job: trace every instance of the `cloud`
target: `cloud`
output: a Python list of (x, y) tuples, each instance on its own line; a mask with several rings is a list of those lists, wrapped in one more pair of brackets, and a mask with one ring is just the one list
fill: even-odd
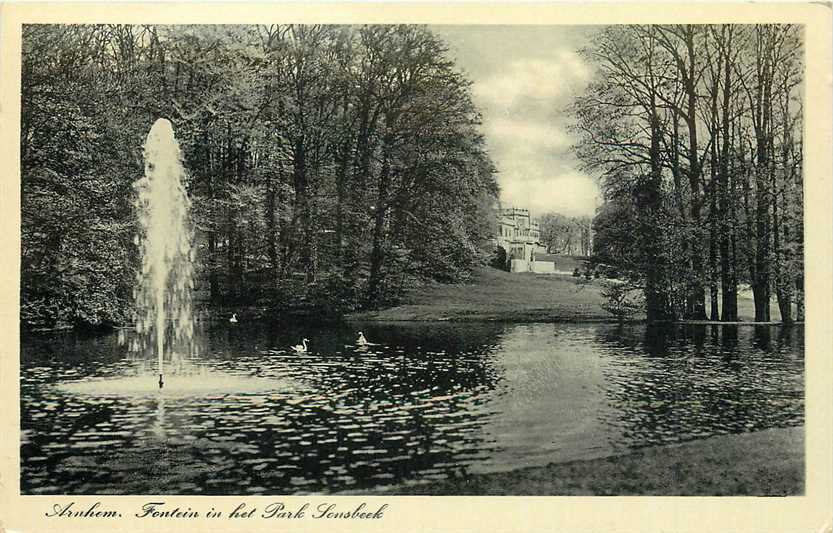
[(568, 129), (570, 120), (565, 112), (573, 98), (582, 92), (593, 75), (592, 70), (575, 51), (588, 42), (593, 29), (562, 26), (438, 26), (434, 29), (446, 39), (458, 64), (473, 82), (472, 91), (473, 99), (482, 112), (484, 133), (489, 151), (497, 168), (502, 202), (505, 206), (527, 207), (536, 215), (555, 212), (570, 216), (593, 215), (599, 191), (596, 181), (578, 170), (579, 163), (570, 150), (575, 141)]
[(505, 70), (493, 74), (480, 83), (475, 82), (474, 95), (484, 114), (484, 130), (489, 148), (498, 168), (503, 203), (531, 209), (534, 213), (557, 212), (567, 215), (592, 215), (595, 209), (598, 188), (592, 179), (575, 170), (576, 163), (570, 149), (574, 141), (568, 131), (564, 110), (575, 93), (576, 87), (584, 87), (590, 78), (590, 71), (574, 52), (561, 50), (548, 60), (523, 58), (511, 62)]
[(511, 61), (506, 69), (498, 72), (474, 86), (473, 93), (475, 100), (483, 106), (493, 111), (518, 112), (527, 113), (544, 111), (547, 115), (552, 114), (553, 108), (570, 96), (570, 89), (589, 80), (590, 70), (583, 64), (575, 53), (568, 50), (559, 50), (554, 59), (545, 60), (524, 58)]
[(501, 151), (512, 151), (518, 156), (534, 156), (542, 150), (553, 150), (562, 151), (569, 148), (573, 140), (561, 129), (550, 123), (527, 119), (499, 117), (493, 119), (489, 119), (484, 123), (485, 133), (493, 145), (502, 147)]
[(502, 197), (503, 206), (521, 206), (529, 208), (536, 217), (545, 213), (554, 212), (569, 216), (592, 216), (595, 212), (599, 192), (598, 187), (593, 179), (579, 172), (569, 172), (562, 174), (527, 174), (519, 178), (508, 180), (503, 184)]

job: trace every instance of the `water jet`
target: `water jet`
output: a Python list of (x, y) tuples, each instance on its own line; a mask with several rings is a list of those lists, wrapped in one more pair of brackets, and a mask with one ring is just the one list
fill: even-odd
[(193, 355), (193, 326), (191, 304), (191, 292), (193, 288), (193, 265), (192, 232), (189, 215), (190, 202), (185, 189), (181, 152), (170, 121), (161, 117), (151, 127), (144, 146), (145, 174), (133, 185), (138, 194), (135, 206), (139, 230), (134, 243), (138, 245), (141, 263), (134, 292), (136, 307), (135, 322), (139, 337), (133, 347), (136, 352), (155, 352), (160, 390), (164, 387), (165, 359), (167, 353), (169, 358)]

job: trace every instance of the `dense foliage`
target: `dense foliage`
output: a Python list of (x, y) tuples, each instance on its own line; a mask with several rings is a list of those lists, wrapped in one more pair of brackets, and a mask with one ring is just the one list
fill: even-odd
[(448, 282), (465, 276), (476, 263), (486, 261), (497, 189), (492, 163), (485, 151), (467, 81), (447, 58), (444, 44), (426, 28), (415, 26), (210, 26), (32, 25), (24, 27), (21, 131), (22, 205), (22, 321), (32, 327), (129, 321), (136, 258), (132, 185), (142, 172), (142, 143), (152, 123), (161, 116), (171, 120), (184, 153), (196, 232), (198, 291), (212, 305), (251, 304), (276, 309), (301, 305), (338, 311), (383, 305), (414, 280), (430, 278)]
[(568, 216), (556, 213), (546, 213), (539, 218), (540, 238), (542, 243), (547, 249), (549, 253), (558, 254), (589, 256), (592, 252), (592, 233), (591, 229), (592, 218), (584, 216)]
[[(755, 297), (755, 321), (770, 321), (770, 300), (774, 291), (783, 321), (803, 320), (803, 233), (802, 118), (803, 50), (801, 28), (793, 25), (676, 26), (614, 26), (601, 31), (585, 54), (597, 70), (596, 80), (573, 106), (579, 143), (575, 149), (587, 168), (603, 177), (605, 200), (594, 221), (594, 253), (600, 261), (620, 266), (642, 281), (649, 320), (682, 318), (736, 321), (739, 285), (748, 282)], [(710, 303), (710, 316), (706, 315), (706, 292)]]

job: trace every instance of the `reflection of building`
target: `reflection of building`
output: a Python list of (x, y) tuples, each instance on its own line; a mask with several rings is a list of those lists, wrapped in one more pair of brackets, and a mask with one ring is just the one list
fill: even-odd
[(546, 248), (540, 244), (540, 230), (538, 222), (531, 217), (528, 209), (513, 208), (501, 209), (499, 215), (498, 234), (496, 240), (497, 246), (501, 247), (506, 251), (507, 259), (510, 263), (510, 270), (514, 272), (524, 271), (545, 272), (554, 272), (554, 264), (550, 261), (536, 261), (536, 254), (546, 253)]

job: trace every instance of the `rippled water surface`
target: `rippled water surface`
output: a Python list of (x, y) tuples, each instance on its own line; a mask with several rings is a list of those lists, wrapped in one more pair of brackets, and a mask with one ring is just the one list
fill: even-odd
[[(141, 361), (129, 360), (118, 334), (84, 336), (74, 333), (23, 335), (21, 361), (21, 485), (23, 493), (242, 494), (323, 493), (423, 482), (469, 472), (487, 472), (623, 453), (636, 448), (767, 428), (803, 425), (804, 409), (803, 337), (801, 328), (716, 326), (681, 326), (663, 329), (595, 324), (415, 324), (308, 327), (241, 323), (215, 325), (201, 330), (202, 358), (186, 375), (171, 375), (162, 394)], [(350, 346), (359, 328), (378, 346), (360, 349)], [(311, 339), (309, 354), (295, 354), (287, 348), (304, 337)]]

